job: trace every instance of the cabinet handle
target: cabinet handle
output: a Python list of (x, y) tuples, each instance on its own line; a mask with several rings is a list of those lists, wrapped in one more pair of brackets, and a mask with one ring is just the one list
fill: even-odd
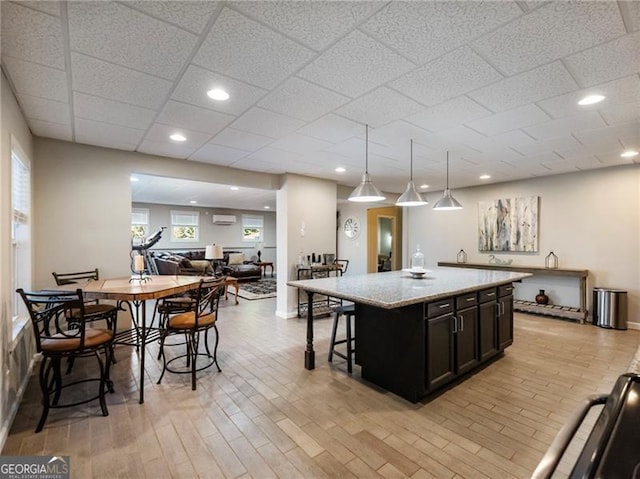
[(459, 332), (463, 332), (464, 330), (464, 317), (461, 315), (458, 317), (460, 321)]
[(454, 334), (458, 332), (457, 322), (457, 318), (456, 316), (452, 316), (453, 324), (453, 331), (452, 331)]
[(501, 311), (500, 304), (501, 304), (500, 302), (496, 302), (495, 304), (496, 308), (496, 318), (499, 319), (501, 315)]
[(486, 296), (490, 297), (495, 296), (495, 293), (493, 292), (489, 293), (486, 293)]
[(445, 303), (447, 304), (439, 305), (439, 308), (442, 309), (450, 307), (450, 304), (449, 303)]
[(475, 301), (475, 298), (471, 297), (473, 298), (467, 298), (466, 301), (469, 302)]

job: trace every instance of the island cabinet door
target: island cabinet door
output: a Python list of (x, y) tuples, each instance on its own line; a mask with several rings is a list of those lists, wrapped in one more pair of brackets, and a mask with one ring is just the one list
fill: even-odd
[(456, 369), (456, 374), (463, 374), (476, 367), (479, 363), (478, 340), (478, 309), (475, 307), (461, 310), (456, 313), (457, 322), (455, 336), (455, 347)]
[(480, 360), (484, 361), (497, 354), (499, 350), (498, 348), (497, 319), (497, 314), (499, 307), (497, 301), (497, 291), (495, 287), (490, 289), (479, 292), (479, 333), (478, 331)]
[(454, 328), (456, 323), (456, 319), (453, 313), (453, 307), (451, 307), (450, 312), (434, 317), (429, 317), (425, 320), (426, 324), (427, 336), (426, 340), (427, 346), (427, 376), (426, 380), (427, 388), (430, 391), (437, 389), (455, 378), (454, 337)]
[(500, 350), (504, 350), (506, 347), (510, 346), (513, 342), (513, 295), (499, 297), (498, 306), (498, 346)]

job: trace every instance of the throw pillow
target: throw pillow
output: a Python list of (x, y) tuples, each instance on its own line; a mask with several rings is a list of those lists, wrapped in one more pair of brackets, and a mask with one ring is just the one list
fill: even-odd
[(243, 264), (244, 260), (244, 253), (233, 253), (229, 254), (229, 260), (228, 265), (239, 265)]

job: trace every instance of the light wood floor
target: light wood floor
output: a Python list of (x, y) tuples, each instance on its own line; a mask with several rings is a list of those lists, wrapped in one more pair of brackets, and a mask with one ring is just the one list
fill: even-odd
[(161, 386), (155, 384), (161, 370), (154, 357), (158, 346), (149, 346), (145, 405), (138, 405), (137, 357), (133, 349), (117, 347), (118, 363), (112, 368), (117, 392), (108, 397), (110, 417), (101, 417), (97, 404), (53, 412), (41, 434), (33, 433), (40, 412), (39, 391), (33, 377), (2, 454), (7, 455), (70, 455), (73, 478), (180, 478), (203, 477), (212, 478), (327, 477), (498, 478), (528, 478), (559, 429), (587, 394), (609, 391), (618, 375), (627, 371), (640, 342), (640, 331), (616, 331), (528, 315), (516, 315), (515, 341), (503, 358), (431, 401), (415, 405), (360, 380), (358, 366), (349, 378), (344, 361), (337, 358), (332, 366), (325, 362), (331, 319), (316, 320), (317, 369), (309, 372), (302, 367), (306, 322), (298, 319), (286, 320), (274, 317), (275, 299), (242, 302), (236, 307), (231, 299), (220, 309), (220, 374), (211, 368), (199, 374), (197, 391), (191, 391), (188, 375), (166, 374)]

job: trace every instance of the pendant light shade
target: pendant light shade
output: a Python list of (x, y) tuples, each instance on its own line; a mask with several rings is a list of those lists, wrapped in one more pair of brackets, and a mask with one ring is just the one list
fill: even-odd
[(365, 162), (365, 173), (363, 174), (361, 183), (353, 190), (348, 199), (349, 201), (360, 202), (373, 202), (385, 200), (385, 197), (374, 185), (368, 172), (368, 125), (366, 125)]
[(433, 209), (436, 210), (457, 210), (463, 208), (461, 204), (453, 197), (449, 188), (449, 155), (447, 151), (447, 165), (446, 188), (444, 191), (443, 197), (435, 203)]
[(411, 152), (410, 159), (411, 157), (410, 170), (410, 180), (407, 185), (407, 189), (405, 191), (398, 199), (395, 206), (406, 206), (408, 207), (425, 205), (428, 204), (417, 191), (414, 184), (412, 171), (413, 165), (413, 140), (411, 140)]

